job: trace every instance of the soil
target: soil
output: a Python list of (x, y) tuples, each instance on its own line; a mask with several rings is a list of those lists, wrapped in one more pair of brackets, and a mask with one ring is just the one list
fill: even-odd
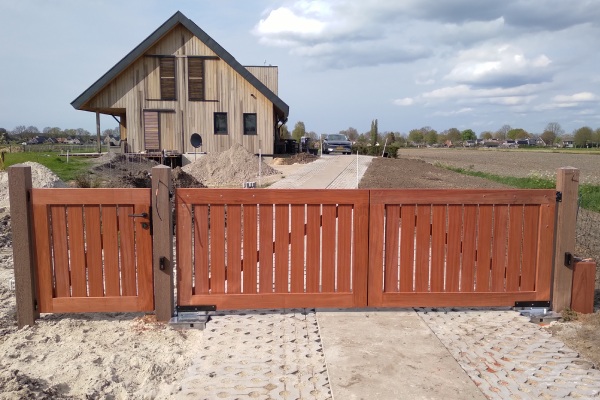
[(302, 164), (306, 164), (314, 161), (318, 159), (318, 156), (307, 153), (299, 153), (291, 155), (285, 155), (279, 156), (273, 160), (272, 165), (285, 165)]
[[(502, 188), (507, 186), (476, 177), (463, 175), (431, 164), (422, 160), (402, 158), (396, 159), (374, 158), (359, 185), (360, 188)], [(596, 368), (600, 368), (600, 304), (600, 290), (597, 289), (595, 299), (595, 314), (577, 315), (577, 321), (553, 323), (547, 328), (571, 348), (579, 352), (582, 356), (595, 364)], [(487, 161), (477, 165), (477, 170), (484, 170), (495, 173), (505, 170), (506, 167), (495, 164), (496, 158), (490, 157)], [(519, 164), (515, 164), (510, 171), (511, 176), (518, 169)], [(422, 154), (417, 150), (413, 150), (413, 155)], [(437, 150), (431, 150), (437, 154), (445, 154)], [(456, 160), (457, 163), (470, 162)], [(596, 158), (600, 163), (600, 155)], [(572, 162), (574, 166), (579, 162)], [(504, 161), (499, 164), (504, 165)]]

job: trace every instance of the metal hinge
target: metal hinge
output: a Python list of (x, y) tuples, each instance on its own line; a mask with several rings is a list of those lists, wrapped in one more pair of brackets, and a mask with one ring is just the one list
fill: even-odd
[(569, 268), (572, 269), (574, 268), (574, 263), (580, 261), (581, 259), (572, 255), (570, 252), (565, 252), (564, 257), (564, 265)]
[(556, 202), (562, 202), (562, 192), (558, 191), (556, 193)]

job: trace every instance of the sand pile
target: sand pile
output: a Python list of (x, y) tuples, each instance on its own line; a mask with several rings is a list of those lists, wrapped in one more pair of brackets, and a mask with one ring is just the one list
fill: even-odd
[[(234, 144), (231, 148), (223, 152), (210, 154), (201, 157), (194, 162), (183, 167), (183, 171), (187, 172), (208, 187), (228, 186), (233, 187), (241, 187), (244, 182), (253, 181), (258, 181), (259, 167), (258, 158), (247, 150), (240, 144)], [(273, 175), (281, 173), (263, 162), (261, 163), (261, 176), (267, 176)]]
[[(32, 171), (32, 184), (34, 188), (45, 188), (68, 187), (59, 177), (46, 167), (36, 162), (27, 162), (23, 164), (30, 166)], [(0, 172), (0, 208), (9, 208), (8, 172)]]

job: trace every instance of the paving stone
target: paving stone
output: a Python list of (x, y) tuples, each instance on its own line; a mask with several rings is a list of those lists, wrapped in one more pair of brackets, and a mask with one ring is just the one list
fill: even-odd
[(485, 395), (491, 399), (520, 398), (546, 398), (550, 399), (569, 398), (600, 398), (600, 371), (594, 369), (592, 364), (580, 358), (578, 354), (537, 324), (530, 323), (528, 319), (509, 309), (471, 309), (461, 310), (441, 309), (420, 309), (416, 311)]

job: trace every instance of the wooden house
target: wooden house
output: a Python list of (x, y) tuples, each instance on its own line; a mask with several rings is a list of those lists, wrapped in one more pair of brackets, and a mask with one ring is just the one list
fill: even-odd
[[(95, 112), (99, 122), (98, 114), (112, 115), (119, 120), (121, 147), (126, 152), (154, 153), (166, 151), (171, 154), (191, 153), (196, 151), (211, 152), (224, 151), (237, 142), (253, 153), (274, 154), (279, 146), (279, 129), (287, 119), (290, 107), (278, 97), (278, 68), (271, 66), (245, 67), (193, 22), (181, 13), (177, 12), (71, 103), (75, 109)], [(202, 149), (194, 148), (189, 140), (195, 132), (202, 137)]]

